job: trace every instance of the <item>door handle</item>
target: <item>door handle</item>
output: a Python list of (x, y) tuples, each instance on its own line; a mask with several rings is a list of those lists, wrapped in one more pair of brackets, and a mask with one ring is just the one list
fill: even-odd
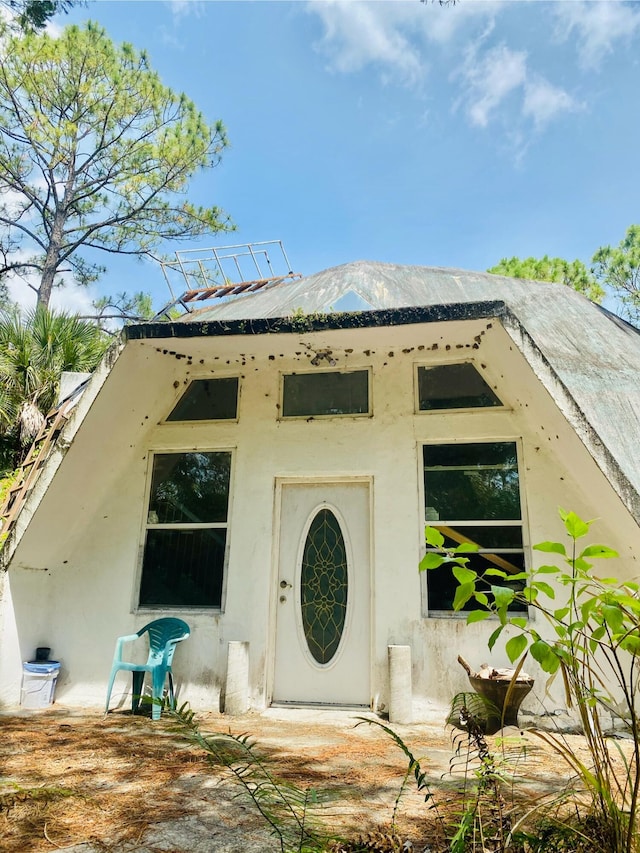
[(283, 589), (292, 588), (292, 584), (283, 579), (283, 580), (280, 581), (280, 588)]

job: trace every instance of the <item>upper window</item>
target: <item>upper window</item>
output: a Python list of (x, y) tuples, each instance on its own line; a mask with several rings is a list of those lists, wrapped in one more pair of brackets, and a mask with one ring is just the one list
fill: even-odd
[[(445, 540), (445, 547), (452, 548), (462, 543), (473, 543), (480, 547), (478, 551), (465, 554), (469, 559), (468, 567), (482, 575), (488, 568), (496, 568), (511, 574), (524, 572), (524, 553), (517, 451), (515, 442), (492, 442), (427, 445), (423, 449), (424, 466), (425, 516), (426, 523), (440, 530)], [(426, 573), (428, 611), (451, 611), (457, 585), (450, 566), (446, 564)], [(480, 606), (472, 599), (464, 609), (474, 609)], [(513, 581), (514, 588), (522, 589), (523, 581)], [(489, 588), (487, 584), (477, 588), (488, 593)]]
[(167, 421), (216, 420), (235, 419), (237, 415), (238, 387), (238, 377), (229, 378), (203, 379), (193, 380), (188, 387), (168, 417)]
[(430, 367), (418, 366), (418, 409), (422, 411), (502, 406), (502, 403), (472, 363), (462, 363), (441, 365)]
[(154, 455), (147, 519), (139, 603), (141, 607), (221, 607), (227, 535), (231, 452), (191, 452), (187, 453), (163, 453)]
[(283, 417), (300, 417), (369, 414), (369, 371), (342, 372), (337, 371), (291, 374), (283, 376), (283, 402), (282, 411)]

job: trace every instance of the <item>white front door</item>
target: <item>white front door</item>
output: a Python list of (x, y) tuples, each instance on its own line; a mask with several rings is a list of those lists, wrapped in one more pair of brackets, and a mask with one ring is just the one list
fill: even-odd
[(343, 481), (345, 482), (284, 483), (281, 490), (275, 669), (273, 702), (370, 705), (370, 490), (368, 481)]

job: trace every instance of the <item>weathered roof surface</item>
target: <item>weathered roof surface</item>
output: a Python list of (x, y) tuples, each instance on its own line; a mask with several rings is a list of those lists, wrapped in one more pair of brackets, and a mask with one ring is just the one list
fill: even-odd
[[(253, 319), (283, 317), (302, 312), (306, 314), (348, 311), (389, 309), (407, 307), (487, 301), (504, 299), (505, 293), (514, 298), (525, 298), (531, 291), (530, 286), (523, 282), (489, 274), (446, 268), (407, 266), (385, 263), (360, 261), (331, 268), (299, 280), (264, 288), (261, 292), (207, 308), (182, 317), (180, 322), (200, 322), (210, 320)], [(540, 284), (551, 292), (555, 292), (557, 286), (552, 284)]]
[[(446, 319), (447, 311), (438, 317), (437, 306), (450, 306), (451, 319), (465, 309), (493, 303), (498, 314), (498, 303), (504, 304), (503, 324), (554, 399), (568, 418), (633, 515), (640, 520), (640, 332), (566, 286), (553, 283), (523, 281), (490, 274), (443, 268), (409, 266), (372, 262), (357, 262), (331, 268), (300, 280), (267, 287), (259, 292), (185, 316), (163, 329), (144, 327), (131, 328), (131, 337), (157, 337), (196, 334), (221, 334), (226, 322), (231, 333), (240, 331), (233, 321), (255, 320), (246, 327), (247, 333), (278, 330), (264, 319), (329, 314), (337, 325), (347, 324), (349, 313), (337, 317), (334, 312), (372, 311), (371, 326), (386, 323), (396, 310), (402, 322), (410, 322), (405, 309), (421, 307), (424, 319)], [(283, 323), (281, 331), (292, 331)]]

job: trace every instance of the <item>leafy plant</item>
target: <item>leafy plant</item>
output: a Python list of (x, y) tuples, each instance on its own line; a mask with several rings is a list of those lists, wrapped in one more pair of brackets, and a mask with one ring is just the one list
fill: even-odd
[(168, 713), (187, 740), (204, 751), (211, 765), (225, 767), (243, 793), (254, 805), (278, 840), (282, 853), (311, 853), (327, 849), (332, 837), (313, 813), (315, 809), (336, 798), (336, 792), (320, 791), (314, 788), (301, 788), (277, 778), (270, 769), (268, 762), (259, 752), (248, 734), (217, 733), (207, 734), (201, 731), (193, 712), (186, 703), (177, 709), (167, 708)]
[[(409, 763), (399, 791), (394, 804), (391, 825), (394, 832), (396, 823), (400, 801), (409, 781), (413, 776), (417, 791), (423, 795), (425, 803), (430, 802), (432, 807), (436, 808), (434, 796), (428, 781), (426, 772), (422, 769), (420, 762), (413, 754), (403, 739), (394, 730), (377, 720), (361, 717), (357, 725), (367, 724), (378, 726), (396, 743), (408, 759)], [(442, 818), (438, 813), (438, 820), (442, 825)]]
[[(398, 733), (381, 722), (362, 717), (359, 725), (365, 722), (379, 727), (396, 743), (408, 759), (408, 765), (394, 804), (391, 829), (395, 833), (400, 802), (409, 784), (412, 780), (435, 816), (438, 835), (451, 853), (466, 853), (471, 850), (486, 853), (502, 853), (521, 850), (520, 833), (516, 833), (512, 824), (513, 806), (507, 806), (504, 793), (510, 784), (514, 757), (506, 750), (507, 740), (498, 741), (503, 753), (498, 756), (490, 749), (484, 732), (487, 714), (486, 700), (476, 694), (462, 693), (454, 697), (448, 719), (449, 724), (456, 727), (452, 739), (454, 754), (450, 762), (450, 770), (452, 774), (462, 769), (461, 802), (454, 824), (438, 803), (427, 774), (410, 748)], [(518, 740), (515, 754), (519, 758), (523, 752), (522, 742)]]
[[(496, 616), (499, 623), (487, 641), (491, 650), (506, 628), (513, 634), (504, 646), (512, 663), (528, 652), (551, 678), (560, 672), (564, 683), (567, 705), (578, 714), (591, 761), (586, 764), (565, 740), (553, 733), (537, 732), (571, 768), (589, 794), (591, 810), (601, 829), (604, 849), (621, 853), (632, 853), (640, 848), (636, 810), (640, 791), (640, 731), (636, 703), (638, 692), (637, 656), (640, 652), (640, 587), (636, 582), (597, 577), (593, 572), (593, 560), (618, 557), (616, 551), (597, 543), (579, 549), (578, 541), (588, 534), (592, 522), (583, 521), (574, 512), (559, 511), (571, 544), (568, 550), (562, 542), (546, 541), (534, 546), (537, 551), (561, 557), (561, 565), (543, 565), (525, 574), (527, 585), (520, 591), (506, 584), (520, 577), (492, 567), (480, 574), (467, 567), (470, 544), (449, 550), (443, 548), (444, 541), (440, 531), (427, 526), (425, 533), (428, 550), (420, 569), (432, 569), (448, 562), (458, 583), (453, 609), (459, 610), (473, 598), (482, 608), (468, 613), (468, 624)], [(522, 602), (538, 613), (551, 628), (547, 640), (527, 618), (509, 612), (514, 601)], [(619, 743), (608, 735), (608, 716), (630, 735), (632, 747), (630, 759)], [(567, 590), (562, 602), (555, 603), (557, 590)], [(490, 586), (490, 594), (477, 589), (481, 581)]]

